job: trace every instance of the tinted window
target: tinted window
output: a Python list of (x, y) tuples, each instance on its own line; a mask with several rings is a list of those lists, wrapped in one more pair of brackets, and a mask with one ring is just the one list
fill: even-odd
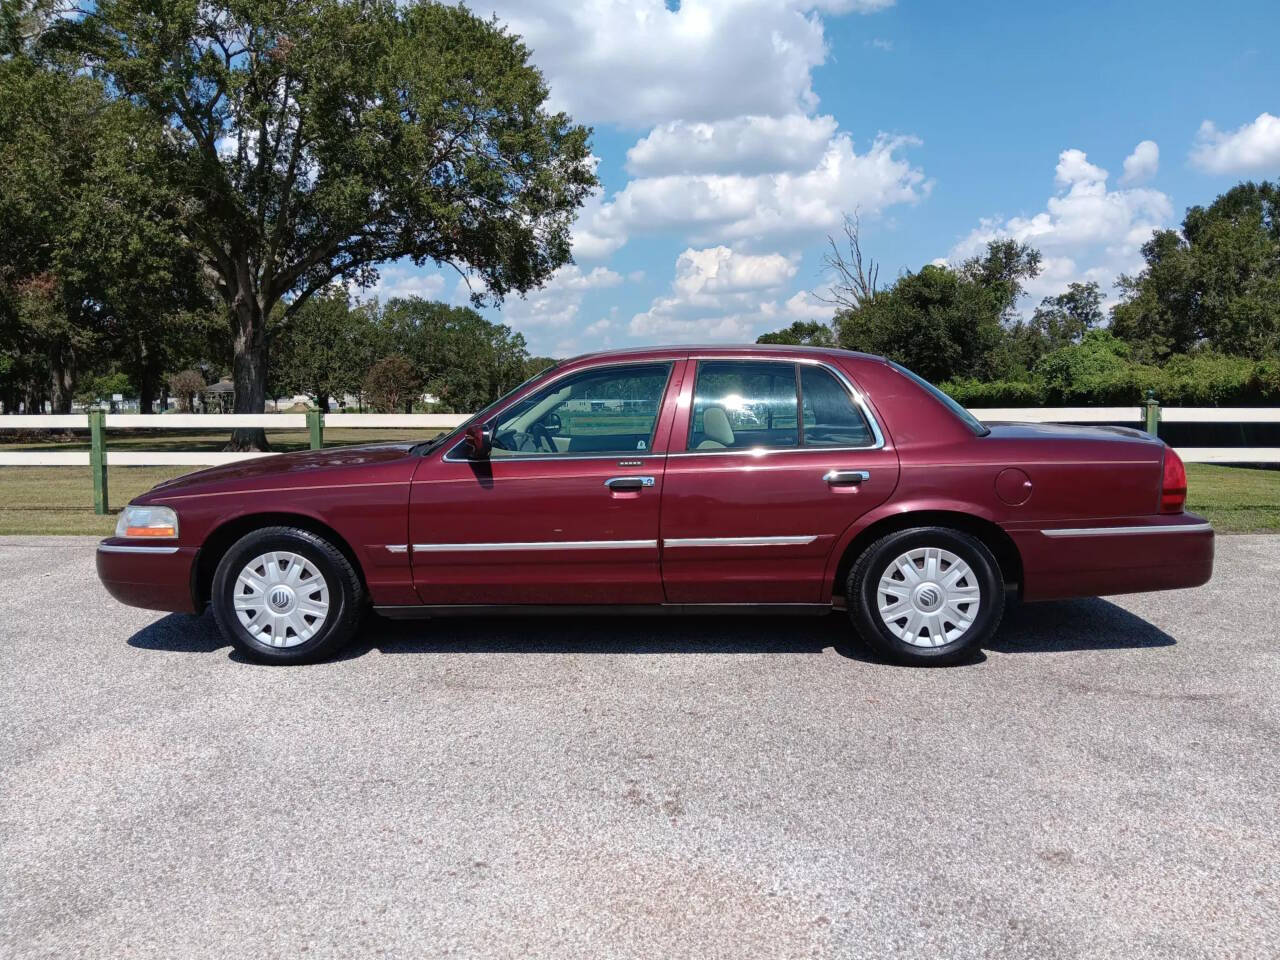
[(695, 385), (693, 414), (688, 445), (690, 450), (749, 449), (755, 447), (796, 447), (798, 443), (797, 400), (795, 365), (790, 363), (759, 361), (700, 361)]
[(806, 365), (801, 367), (801, 393), (803, 400), (803, 444), (807, 447), (861, 447), (874, 445), (874, 438), (871, 429), (846, 388), (826, 369)]
[(590, 370), (565, 377), (537, 391), (500, 414), (494, 431), (491, 455), (495, 458), (568, 454), (638, 453), (651, 450), (658, 413), (671, 367), (670, 363), (628, 365)]

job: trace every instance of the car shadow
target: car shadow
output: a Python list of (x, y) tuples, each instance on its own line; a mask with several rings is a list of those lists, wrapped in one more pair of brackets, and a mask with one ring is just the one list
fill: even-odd
[(989, 650), (1004, 653), (1064, 652), (1070, 651), (1149, 648), (1174, 645), (1177, 641), (1166, 632), (1111, 601), (1099, 597), (1033, 603), (1010, 603), (994, 640), (985, 646)]
[[(730, 616), (641, 617), (635, 616), (441, 618), (427, 621), (396, 621), (370, 615), (355, 641), (337, 655), (338, 660), (358, 658), (374, 650), (388, 654), (475, 653), (523, 653), (630, 654), (634, 655), (802, 653), (821, 654), (828, 650), (847, 658), (874, 663), (885, 662), (854, 636), (843, 614), (818, 617)], [(984, 648), (999, 654), (1145, 648), (1173, 645), (1174, 638), (1145, 620), (1104, 599), (1090, 598), (1032, 604), (1011, 603), (995, 639)], [(212, 653), (231, 646), (220, 633), (211, 614), (197, 615), (172, 614), (157, 620), (129, 638), (128, 644), (140, 649), (187, 653)], [(982, 663), (987, 656), (978, 649), (959, 666)]]

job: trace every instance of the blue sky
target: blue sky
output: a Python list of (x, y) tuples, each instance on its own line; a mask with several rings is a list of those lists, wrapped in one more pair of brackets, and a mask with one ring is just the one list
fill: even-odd
[[(667, 0), (498, 0), (492, 11), (525, 39), (550, 84), (553, 104), (594, 127), (593, 148), (603, 189), (582, 212), (575, 231), (575, 260), (542, 290), (488, 313), (524, 333), (533, 352), (558, 356), (618, 346), (689, 341), (743, 342), (797, 319), (830, 319), (820, 261), (828, 234), (838, 232), (842, 212), (860, 213), (864, 251), (882, 264), (882, 281), (931, 261), (961, 259), (995, 236), (1013, 235), (1042, 249), (1046, 271), (1031, 287), (1031, 300), (1058, 292), (1073, 280), (1094, 279), (1109, 293), (1116, 275), (1140, 265), (1139, 247), (1154, 228), (1177, 225), (1188, 205), (1204, 203), (1243, 178), (1280, 177), (1280, 59), (1274, 43), (1275, 2), (1144, 2), (1072, 3), (894, 0)], [(400, 264), (386, 267), (375, 295), (417, 294), (462, 302), (467, 290), (454, 274)]]

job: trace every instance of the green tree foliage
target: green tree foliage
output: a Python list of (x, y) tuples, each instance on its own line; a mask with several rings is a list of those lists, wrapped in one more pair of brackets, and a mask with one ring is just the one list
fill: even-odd
[(1105, 321), (1101, 305), (1101, 293), (1097, 282), (1082, 283), (1071, 283), (1066, 291), (1054, 297), (1045, 297), (1029, 319), (1019, 318), (1006, 327), (1007, 334), (996, 349), (991, 366), (996, 377), (1003, 378), (1026, 376), (1046, 353), (1081, 341), (1088, 331), (1099, 327)]
[(303, 393), (311, 397), (322, 412), (329, 412), (331, 399), (358, 392), (378, 350), (381, 346), (375, 308), (371, 305), (352, 306), (345, 288), (336, 284), (313, 297), (296, 312), (292, 322), (277, 338), (272, 348), (271, 363), (273, 394)]
[(1180, 231), (1158, 230), (1142, 248), (1146, 267), (1135, 277), (1123, 277), (1120, 282), (1124, 301), (1113, 310), (1113, 331), (1131, 343), (1143, 359), (1160, 360), (1203, 344), (1223, 353), (1259, 358), (1274, 354), (1280, 347), (1280, 184), (1245, 182), (1233, 188), (1206, 207), (1189, 208)]
[[(111, 100), (99, 80), (19, 45), (8, 26), (10, 54), (0, 60), (0, 240), (0, 352), (11, 357), (8, 379), (0, 385), (9, 408), (20, 394), (33, 405), (48, 396), (57, 412), (68, 412), (78, 380), (114, 360), (136, 381), (146, 411), (157, 393), (163, 371), (191, 328), (206, 314), (209, 301), (196, 255), (177, 225), (184, 215), (179, 197), (165, 185), (159, 132), (128, 102)], [(20, 6), (8, 4), (6, 15)]]
[(837, 345), (835, 333), (830, 325), (815, 321), (795, 321), (788, 327), (781, 330), (761, 335), (756, 342), (762, 344), (801, 345), (824, 347), (833, 347)]
[(187, 369), (169, 376), (168, 385), (171, 392), (179, 401), (179, 409), (185, 412), (190, 412), (194, 410), (196, 397), (204, 390), (207, 385), (205, 378), (200, 371), (193, 369)]
[(384, 305), (381, 314), (385, 348), (408, 357), (422, 377), (427, 391), (437, 397), (443, 409), (454, 412), (469, 412), (480, 409), (527, 378), (526, 365), (529, 358), (524, 337), (504, 325), (491, 323), (474, 310), (415, 298), (396, 298)]
[(363, 389), (372, 407), (379, 412), (412, 412), (413, 405), (423, 391), (423, 381), (420, 373), (409, 358), (399, 354), (394, 354), (378, 360), (369, 370), (364, 380)]
[(1042, 394), (1050, 404), (1069, 405), (1086, 396), (1099, 403), (1120, 403), (1133, 400), (1140, 393), (1129, 345), (1106, 330), (1095, 330), (1085, 335), (1079, 343), (1068, 344), (1046, 354), (1037, 363), (1034, 372), (1042, 386)]
[(992, 241), (985, 252), (955, 267), (929, 264), (916, 273), (905, 273), (890, 287), (863, 301), (858, 307), (837, 313), (840, 346), (887, 356), (930, 380), (939, 381), (955, 377), (989, 378), (997, 373), (996, 358), (1006, 335), (1005, 325), (1014, 312), (1024, 282), (1038, 274), (1040, 254), (1029, 246), (1009, 240)]
[(548, 368), (556, 365), (559, 361), (555, 358), (538, 356), (531, 356), (524, 361), (522, 382), (540, 373)]
[[(545, 109), (547, 89), (520, 39), (463, 8), (416, 0), (399, 5), (391, 0), (100, 0), (93, 15), (64, 28), (64, 42), (166, 133), (168, 173), (189, 200), (188, 230), (229, 312), (237, 412), (259, 412), (265, 408), (270, 317), (281, 302), (284, 324), (316, 293), (336, 280), (369, 284), (379, 263), (400, 258), (451, 264), (479, 276), (490, 299), (535, 288), (569, 259), (572, 216), (596, 183), (589, 155), (587, 129)], [(265, 446), (261, 431), (238, 431), (232, 446)]]

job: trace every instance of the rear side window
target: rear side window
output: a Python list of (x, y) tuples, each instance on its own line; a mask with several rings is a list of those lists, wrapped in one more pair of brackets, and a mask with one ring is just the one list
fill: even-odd
[(796, 369), (793, 363), (760, 361), (699, 361), (688, 445), (689, 450), (706, 452), (729, 449), (772, 448), (796, 448), (799, 444)]
[(858, 448), (875, 446), (875, 433), (844, 383), (829, 370), (819, 366), (781, 361), (706, 361), (699, 361), (687, 449), (706, 452), (760, 448)]
[(803, 416), (802, 442), (805, 447), (864, 447), (873, 445), (874, 436), (863, 414), (855, 404), (848, 390), (825, 368), (805, 365), (801, 367), (801, 388)]

